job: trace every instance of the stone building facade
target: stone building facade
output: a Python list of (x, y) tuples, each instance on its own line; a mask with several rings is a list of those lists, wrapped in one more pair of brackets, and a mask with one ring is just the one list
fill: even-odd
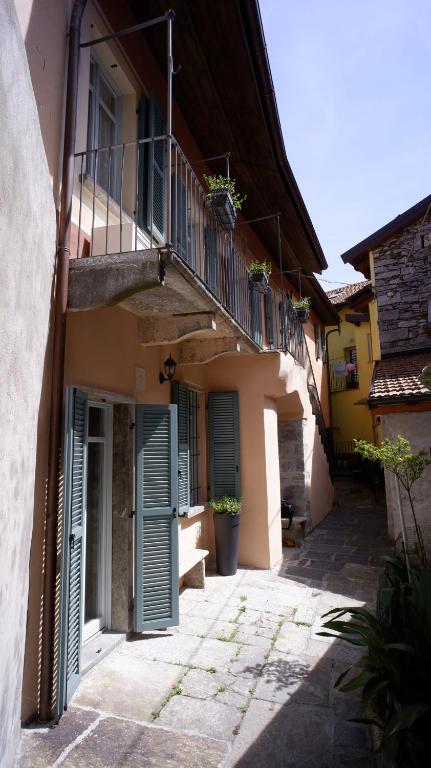
[(431, 217), (429, 213), (425, 220), (423, 218), (373, 249), (373, 255), (375, 282), (375, 291), (377, 298), (381, 351), (382, 355), (410, 350), (425, 349), (431, 347)]
[[(431, 441), (431, 390), (425, 385), (421, 374), (424, 369), (431, 367), (431, 194), (342, 255), (342, 259), (371, 279), (377, 302), (381, 359), (376, 361), (368, 402), (381, 436), (395, 442), (399, 434), (409, 440), (413, 452), (423, 451), (429, 456)], [(408, 498), (402, 488), (398, 491), (394, 476), (390, 473), (385, 475), (389, 535), (395, 541), (401, 536), (401, 519), (403, 515), (408, 547), (415, 547), (416, 539)], [(421, 478), (413, 487), (413, 498), (417, 517), (427, 549), (431, 552), (431, 509), (429, 501), (429, 491), (431, 480), (431, 466), (427, 466)]]

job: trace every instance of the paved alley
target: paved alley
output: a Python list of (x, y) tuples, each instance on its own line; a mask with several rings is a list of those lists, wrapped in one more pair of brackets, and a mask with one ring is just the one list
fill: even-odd
[(207, 576), (205, 591), (186, 589), (180, 597), (181, 626), (165, 632), (133, 637), (113, 651), (84, 677), (69, 709), (56, 728), (24, 730), (19, 768), (73, 767), (178, 768), (368, 768), (373, 766), (366, 729), (346, 721), (363, 713), (357, 696), (335, 693), (333, 683), (351, 657), (353, 648), (333, 639), (318, 637), (322, 613), (336, 606), (373, 604), (380, 570), (373, 560), (387, 548), (384, 511), (365, 488), (345, 482), (338, 483), (340, 504), (299, 549), (286, 550), (282, 565), (273, 572), (240, 569), (235, 577)]

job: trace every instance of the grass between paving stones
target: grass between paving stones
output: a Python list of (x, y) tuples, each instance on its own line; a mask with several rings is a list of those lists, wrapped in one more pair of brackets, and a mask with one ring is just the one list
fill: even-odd
[(152, 717), (154, 721), (159, 717), (161, 713), (164, 708), (174, 696), (182, 694), (182, 688), (181, 683), (186, 673), (174, 684), (166, 697), (163, 701), (158, 710), (152, 711)]
[(312, 627), (311, 626), (313, 625), (309, 622), (305, 621), (293, 621), (294, 624), (298, 626)]
[(234, 627), (230, 634), (227, 636), (222, 633), (217, 637), (217, 640), (225, 642), (229, 642), (233, 641), (238, 630), (238, 628)]
[(265, 655), (264, 657), (265, 661), (267, 661), (271, 652), (273, 649), (275, 645), (281, 630), (281, 628), (284, 622), (284, 621), (283, 617), (278, 621), (277, 626), (277, 628), (272, 636), (271, 640), (271, 644), (269, 649)]

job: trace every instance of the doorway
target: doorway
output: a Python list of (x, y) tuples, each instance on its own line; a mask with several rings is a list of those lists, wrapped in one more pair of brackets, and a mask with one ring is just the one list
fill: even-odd
[(84, 526), (83, 600), (82, 621), (82, 644), (104, 629), (110, 629), (111, 620), (112, 500), (112, 405), (88, 401), (87, 433), (87, 450), (86, 495)]

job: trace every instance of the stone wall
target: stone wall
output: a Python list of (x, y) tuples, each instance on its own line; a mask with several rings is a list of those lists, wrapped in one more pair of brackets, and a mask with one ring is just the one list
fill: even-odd
[(310, 511), (304, 452), (304, 436), (303, 419), (296, 419), (292, 420), (279, 420), (278, 425), (279, 456), (280, 470), (281, 497), (295, 506), (295, 514), (309, 517)]
[[(382, 415), (381, 421), (383, 436), (394, 443), (399, 433), (410, 440), (413, 452), (424, 450), (429, 457), (431, 441), (431, 411), (414, 413), (394, 413)], [(416, 513), (428, 551), (431, 555), (431, 506), (430, 497), (431, 475), (431, 466), (427, 466), (420, 480), (413, 485), (413, 498)], [(396, 540), (401, 531), (399, 505), (394, 475), (387, 472), (385, 478), (389, 534), (392, 540)], [(401, 497), (407, 532), (408, 546), (413, 546), (416, 540), (413, 521), (410, 506), (406, 493), (401, 489)]]
[(431, 346), (430, 326), (431, 278), (431, 215), (423, 224), (421, 220), (390, 239), (374, 250), (375, 288), (377, 296), (380, 341), (382, 355), (398, 351), (414, 350)]
[[(14, 764), (20, 732), (20, 710), (26, 628), (30, 543), (32, 534), (37, 437), (44, 370), (46, 362), (49, 316), (56, 241), (56, 220), (49, 173), (25, 49), (12, 0), (3, 0), (0, 4), (0, 112), (1, 116), (0, 233), (0, 283), (1, 287), (0, 322), (1, 374), (0, 379), (0, 486), (1, 490), (0, 523), (0, 767), (8, 768)], [(39, 424), (45, 435), (48, 426)]]

